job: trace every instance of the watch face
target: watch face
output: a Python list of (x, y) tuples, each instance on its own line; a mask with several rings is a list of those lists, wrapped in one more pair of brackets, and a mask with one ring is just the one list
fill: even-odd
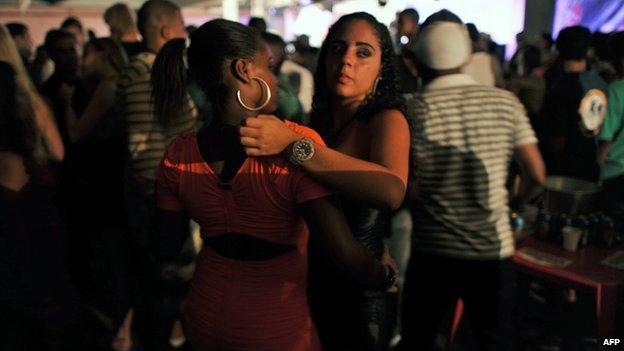
[(294, 152), (296, 157), (301, 160), (306, 160), (312, 155), (313, 151), (313, 146), (308, 141), (302, 140), (296, 144)]

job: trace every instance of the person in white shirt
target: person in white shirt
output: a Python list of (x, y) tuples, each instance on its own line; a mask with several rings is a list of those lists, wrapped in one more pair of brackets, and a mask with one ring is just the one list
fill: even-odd
[(472, 50), (473, 52), (471, 61), (462, 68), (462, 73), (465, 73), (472, 77), (478, 84), (496, 87), (503, 87), (504, 83), (503, 79), (501, 66), (499, 62), (489, 53), (485, 49), (481, 35), (475, 25), (471, 23), (466, 24), (472, 44)]

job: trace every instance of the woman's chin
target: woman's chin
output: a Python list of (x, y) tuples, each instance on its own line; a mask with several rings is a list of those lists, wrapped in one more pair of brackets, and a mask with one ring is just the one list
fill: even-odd
[(348, 98), (354, 95), (352, 89), (346, 86), (342, 85), (338, 85), (334, 87), (333, 92), (337, 97), (344, 98)]

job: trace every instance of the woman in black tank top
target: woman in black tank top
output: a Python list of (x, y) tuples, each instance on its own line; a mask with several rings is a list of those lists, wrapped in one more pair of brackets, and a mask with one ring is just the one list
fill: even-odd
[[(383, 238), (387, 232), (389, 212), (401, 206), (406, 189), (409, 151), (409, 130), (397, 86), (391, 39), (386, 27), (369, 14), (360, 12), (344, 16), (331, 27), (321, 48), (315, 80), (315, 91), (312, 114), (312, 125), (325, 139), (329, 147), (315, 144), (315, 153), (310, 159), (302, 163), (301, 167), (319, 181), (337, 190), (351, 230), (356, 238), (379, 257), (384, 250)], [(310, 254), (310, 305), (325, 350), (387, 350), (396, 317), (396, 293), (368, 291), (321, 263), (316, 252)], [(293, 146), (288, 145), (302, 137), (284, 127), (274, 116), (262, 116), (248, 122), (240, 131), (248, 155), (270, 155), (284, 151), (288, 153)]]

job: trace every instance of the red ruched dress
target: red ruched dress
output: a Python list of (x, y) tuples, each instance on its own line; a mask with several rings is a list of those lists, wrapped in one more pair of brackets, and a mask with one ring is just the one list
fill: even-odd
[[(329, 192), (287, 161), (281, 157), (247, 158), (227, 186), (223, 185), (207, 163), (202, 159), (195, 134), (178, 137), (169, 146), (157, 174), (158, 207), (172, 211), (183, 210), (200, 225), (202, 238), (211, 237), (229, 233), (242, 233), (280, 244), (296, 246), (297, 249), (271, 259), (262, 261), (243, 261), (226, 258), (216, 253), (208, 247), (204, 247), (198, 255), (195, 274), (186, 297), (182, 317), (185, 334), (193, 349), (197, 351), (213, 350), (296, 351), (320, 350), (320, 344), (311, 318), (306, 295), (308, 266), (307, 259), (308, 229), (301, 215), (297, 213), (297, 204), (328, 196)], [(322, 139), (311, 129), (287, 121), (290, 128), (309, 137), (319, 144)]]

